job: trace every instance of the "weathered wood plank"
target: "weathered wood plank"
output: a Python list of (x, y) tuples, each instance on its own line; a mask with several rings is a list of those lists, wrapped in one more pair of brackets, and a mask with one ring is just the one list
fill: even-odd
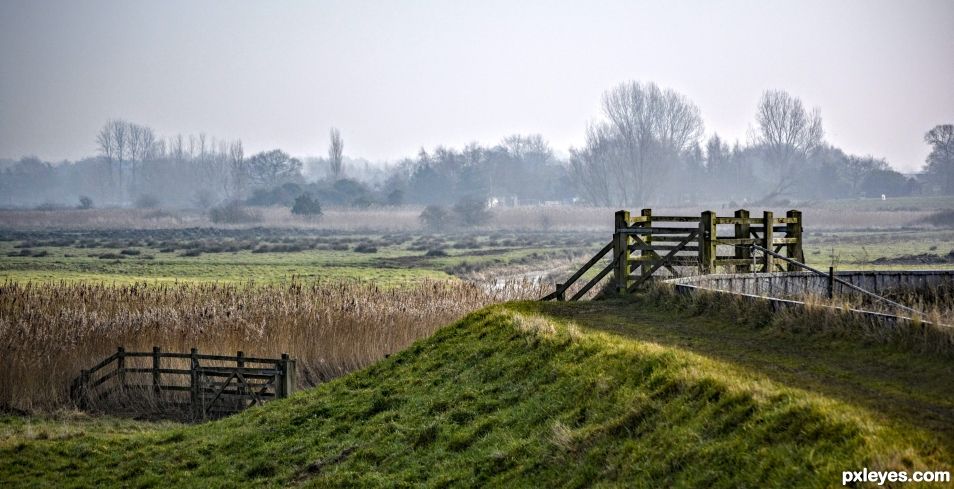
[(128, 367), (124, 369), (128, 373), (152, 373), (180, 375), (187, 375), (192, 371), (189, 369), (183, 369), (165, 368), (155, 369), (151, 367)]
[(787, 237), (783, 238), (773, 238), (773, 245), (788, 245), (795, 244), (799, 242), (799, 238), (795, 237)]
[(693, 222), (698, 223), (701, 219), (700, 217), (690, 216), (652, 216), (652, 222)]
[(757, 243), (761, 241), (761, 240), (754, 238), (719, 238), (715, 241), (717, 245), (733, 246), (738, 245), (749, 245)]
[(653, 227), (651, 228), (618, 228), (617, 232), (621, 234), (636, 235), (667, 235), (686, 234), (699, 230), (695, 227), (690, 228), (676, 227)]
[[(631, 284), (626, 290), (631, 293), (635, 291), (638, 287), (640, 285), (649, 279), (657, 270), (665, 265), (673, 258), (674, 258), (678, 249), (670, 251), (668, 254), (658, 261), (655, 264), (648, 274), (643, 275), (640, 279)], [(682, 244), (687, 244), (695, 239), (699, 233), (698, 229), (697, 231), (689, 235)]]
[[(636, 251), (646, 251), (669, 250), (678, 247), (678, 244), (654, 244), (652, 245), (647, 245), (631, 247), (631, 250)], [(689, 251), (696, 252), (700, 250), (697, 244), (693, 246), (688, 246), (683, 249), (685, 251)], [(631, 260), (638, 258), (636, 257), (631, 257)]]
[[(787, 217), (795, 221), (787, 223), (786, 240), (792, 240), (786, 248), (786, 253), (788, 257), (802, 263), (805, 261), (802, 246), (802, 227), (801, 212), (797, 210), (791, 210), (787, 212)], [(786, 263), (786, 267), (788, 271), (793, 272), (798, 271), (798, 266), (792, 263)], [(777, 239), (773, 243), (780, 243)]]
[(614, 274), (614, 280), (617, 290), (621, 292), (626, 290), (628, 280), (629, 260), (630, 257), (628, 232), (639, 228), (629, 228), (627, 223), (629, 222), (630, 216), (629, 212), (621, 210), (616, 212), (615, 217), (615, 229), (613, 254), (616, 267)]
[(571, 297), (570, 301), (576, 301), (584, 295), (594, 286), (608, 274), (610, 270), (618, 271), (617, 262), (616, 264), (614, 259), (614, 263), (612, 263), (606, 267), (598, 274), (586, 284), (575, 294)]
[(762, 218), (740, 217), (716, 217), (716, 223), (721, 225), (726, 224), (732, 224), (739, 225), (739, 224), (756, 225), (754, 224), (762, 225), (764, 222)]
[(700, 250), (699, 255), (701, 270), (702, 273), (714, 273), (714, 261), (716, 258), (716, 241), (718, 238), (716, 220), (716, 213), (712, 211), (704, 211), (701, 217), (702, 219), (699, 230), (699, 246)]
[(724, 257), (720, 257), (715, 260), (715, 266), (723, 266), (752, 265), (752, 258), (743, 259), (745, 258)]
[[(772, 247), (773, 239), (774, 227), (767, 225), (762, 227), (762, 240), (763, 238), (762, 246), (768, 249)], [(771, 272), (774, 268), (774, 257), (770, 254), (765, 254), (764, 259), (764, 264), (761, 271), (766, 272)], [(773, 211), (764, 211), (763, 216), (764, 222), (769, 223), (773, 222)]]
[(606, 245), (595, 255), (589, 260), (576, 272), (567, 280), (563, 284), (562, 289), (558, 289), (557, 293), (563, 293), (584, 274), (593, 266), (601, 260), (608, 253), (613, 249), (614, 244), (612, 241)]

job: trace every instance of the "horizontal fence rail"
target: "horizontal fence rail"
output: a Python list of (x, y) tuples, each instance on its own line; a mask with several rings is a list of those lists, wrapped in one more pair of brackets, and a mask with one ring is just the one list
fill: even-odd
[(296, 361), (285, 354), (278, 358), (247, 357), (240, 351), (234, 356), (202, 354), (194, 348), (188, 353), (164, 352), (157, 346), (150, 352), (127, 351), (122, 347), (89, 369), (83, 369), (70, 385), (70, 397), (80, 409), (115, 408), (144, 412), (166, 417), (183, 417), (193, 420), (201, 420), (228, 415), (275, 398), (285, 398), (296, 389)]
[[(718, 216), (712, 211), (703, 212), (698, 216), (681, 216), (653, 215), (651, 209), (642, 209), (639, 216), (633, 216), (627, 211), (616, 211), (613, 239), (564, 283), (557, 284), (556, 290), (541, 299), (564, 301), (570, 287), (610, 253), (613, 260), (568, 300), (577, 300), (582, 297), (610, 272), (613, 272), (613, 287), (618, 293), (633, 292), (663, 269), (675, 278), (684, 274), (687, 267), (692, 273), (711, 274), (722, 268), (737, 272), (755, 272), (794, 271), (799, 268), (795, 264), (805, 262), (802, 247), (802, 213), (797, 210), (789, 210), (784, 217), (775, 217), (772, 211), (764, 211), (761, 217), (752, 217), (747, 209), (736, 210), (732, 216)], [(774, 251), (759, 255), (751, 252), (754, 244)], [(719, 247), (731, 248), (731, 254), (719, 254)], [(788, 260), (775, 260), (781, 251)]]

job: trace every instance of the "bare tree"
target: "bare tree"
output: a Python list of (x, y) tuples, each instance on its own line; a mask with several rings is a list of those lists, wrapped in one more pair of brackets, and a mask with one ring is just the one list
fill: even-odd
[(250, 181), (262, 188), (271, 188), (283, 183), (300, 179), (302, 166), (300, 161), (277, 149), (259, 153), (245, 160), (245, 166)]
[(608, 138), (603, 125), (592, 125), (587, 128), (586, 143), (582, 149), (571, 149), (570, 168), (571, 173), (590, 203), (596, 205), (610, 205), (617, 200), (613, 193), (616, 189), (611, 187), (610, 183), (612, 171), (611, 167), (615, 165), (618, 159), (614, 153), (617, 148), (616, 142)]
[(157, 139), (152, 129), (148, 127), (136, 124), (126, 123), (129, 142), (130, 180), (130, 185), (134, 187), (138, 185), (139, 171), (142, 164), (155, 158), (157, 151)]
[(789, 190), (796, 181), (796, 177), (810, 156), (822, 143), (824, 134), (820, 112), (817, 108), (810, 112), (805, 109), (801, 100), (784, 91), (770, 90), (763, 93), (759, 103), (756, 117), (757, 127), (755, 141), (762, 149), (768, 161), (777, 172), (777, 184), (763, 200), (767, 201)]
[(180, 163), (185, 162), (186, 152), (184, 140), (182, 134), (178, 134), (171, 138), (169, 144), (169, 150), (170, 156), (175, 162)]
[[(587, 133), (587, 146), (575, 154), (576, 174), (583, 172), (591, 175), (591, 188), (604, 188), (610, 203), (629, 204), (643, 203), (652, 198), (655, 187), (648, 185), (648, 179), (660, 180), (681, 156), (698, 143), (704, 128), (699, 109), (685, 97), (671, 90), (663, 90), (653, 83), (626, 82), (604, 92), (602, 103), (604, 120), (590, 126)], [(597, 174), (613, 176), (610, 180), (596, 184)], [(590, 195), (594, 202), (600, 200), (594, 195)]]
[(505, 137), (501, 145), (514, 157), (521, 160), (527, 160), (533, 158), (541, 158), (548, 161), (552, 156), (552, 151), (546, 140), (539, 134), (535, 134), (524, 136), (518, 134)]
[(228, 157), (232, 182), (232, 189), (230, 197), (234, 199), (243, 198), (247, 184), (247, 171), (245, 167), (244, 150), (241, 140), (236, 140), (229, 145)]
[(343, 142), (339, 130), (333, 127), (330, 131), (330, 143), (328, 151), (331, 174), (333, 180), (338, 181), (343, 175)]
[(112, 182), (113, 174), (113, 165), (115, 164), (118, 170), (118, 188), (120, 200), (124, 199), (123, 192), (124, 185), (123, 174), (123, 167), (128, 157), (130, 146), (128, 128), (129, 124), (125, 121), (121, 120), (109, 120), (101, 129), (97, 137), (97, 141), (101, 155), (106, 159), (109, 165), (110, 179)]
[(933, 151), (927, 156), (925, 172), (935, 178), (943, 193), (954, 193), (954, 124), (945, 124), (936, 126), (927, 133), (924, 139), (927, 144), (931, 145)]

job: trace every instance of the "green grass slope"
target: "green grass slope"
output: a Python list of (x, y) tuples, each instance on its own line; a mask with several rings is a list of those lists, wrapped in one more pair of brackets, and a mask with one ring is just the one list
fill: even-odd
[(185, 487), (289, 486), (294, 487), (358, 486), (679, 487), (838, 487), (844, 469), (951, 470), (954, 379), (949, 361), (889, 351), (882, 346), (743, 326), (631, 302), (610, 301), (575, 304), (512, 303), (482, 310), (370, 368), (227, 419), (194, 426), (108, 424), (103, 419), (57, 427), (57, 422), (8, 418), (0, 422), (0, 487), (176, 486)]

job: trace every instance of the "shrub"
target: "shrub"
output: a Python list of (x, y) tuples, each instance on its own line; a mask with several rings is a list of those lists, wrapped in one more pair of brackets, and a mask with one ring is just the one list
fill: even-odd
[(247, 210), (237, 201), (232, 201), (222, 205), (214, 207), (209, 210), (209, 216), (213, 223), (220, 224), (235, 224), (255, 222), (260, 221), (260, 216)]
[(404, 200), (404, 192), (400, 189), (395, 189), (389, 193), (386, 198), (387, 204), (391, 206), (398, 206), (402, 204)]
[(319, 202), (315, 199), (314, 199), (310, 193), (305, 193), (295, 198), (294, 203), (291, 209), (291, 213), (297, 215), (301, 215), (317, 217), (322, 215), (322, 210)]
[(447, 210), (442, 207), (435, 205), (428, 205), (419, 216), (419, 219), (424, 227), (433, 231), (438, 231), (446, 229), (451, 223), (451, 217)]
[(453, 208), (454, 213), (460, 220), (464, 224), (470, 226), (477, 226), (485, 224), (491, 220), (492, 216), (484, 201), (478, 198), (470, 197), (465, 197), (456, 203)]
[(89, 209), (93, 208), (93, 202), (91, 198), (87, 196), (80, 196), (79, 201), (78, 209)]
[(62, 210), (68, 207), (61, 204), (48, 202), (36, 206), (34, 209), (40, 211), (53, 211)]
[(425, 255), (425, 256), (430, 257), (445, 257), (449, 255), (442, 249), (429, 249)]
[(354, 246), (354, 251), (360, 253), (375, 253), (379, 250), (376, 247), (368, 243), (362, 243)]
[(279, 186), (268, 188), (262, 188), (256, 189), (246, 203), (255, 206), (268, 206), (273, 205), (292, 206), (296, 198), (302, 195), (303, 191), (302, 187), (295, 183), (289, 182)]
[(151, 194), (143, 194), (136, 198), (134, 203), (135, 207), (139, 209), (150, 209), (158, 207), (160, 203), (158, 198)]
[(954, 227), (954, 209), (944, 209), (936, 212), (924, 218), (923, 222), (940, 227)]

